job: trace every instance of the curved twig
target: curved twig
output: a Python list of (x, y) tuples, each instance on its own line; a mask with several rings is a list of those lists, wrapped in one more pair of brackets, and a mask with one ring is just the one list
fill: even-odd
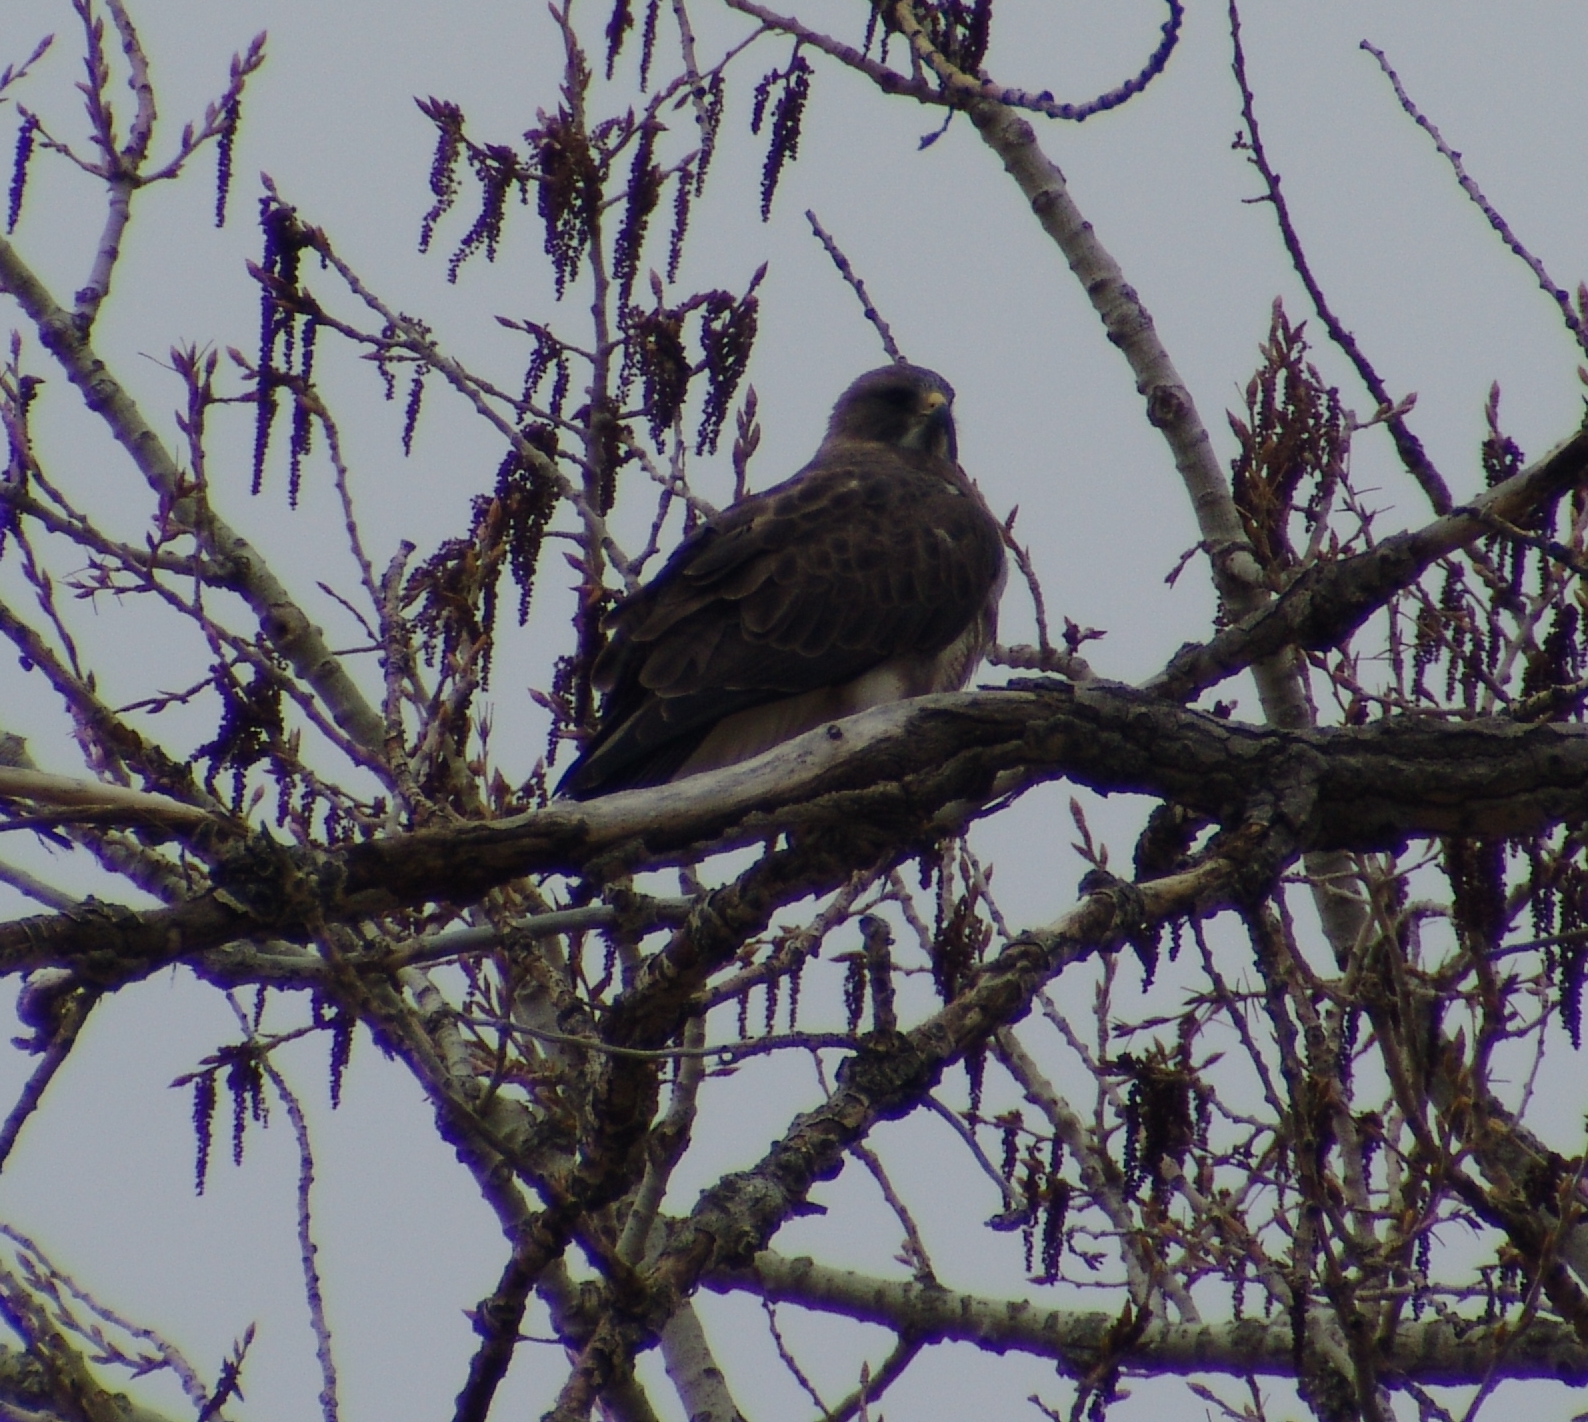
[(1430, 461), (1418, 437), (1409, 429), (1378, 373), (1331, 309), (1308, 263), (1281, 189), (1281, 178), (1268, 162), (1255, 112), (1255, 102), (1246, 74), (1237, 0), (1230, 0), (1229, 12), (1233, 52), (1233, 70), (1242, 98), (1242, 110), (1251, 161), (1262, 177), (1292, 266), (1308, 293), (1332, 340), (1352, 363), (1362, 381), (1379, 406), (1402, 463), (1424, 491), (1436, 513), (1448, 513), (1453, 503), (1446, 481)]
[(1588, 330), (1573, 307), (1571, 294), (1556, 284), (1541, 261), (1516, 237), (1505, 219), (1492, 204), (1464, 168), (1461, 154), (1450, 148), (1435, 125), (1423, 114), (1410, 97), (1383, 52), (1364, 39), (1359, 47), (1373, 56), (1390, 82), (1403, 111), (1429, 135), (1438, 151), (1452, 167), (1459, 184), (1511, 251), (1525, 263), (1535, 276), (1541, 289), (1557, 304), (1564, 322), (1584, 351), (1588, 354)]

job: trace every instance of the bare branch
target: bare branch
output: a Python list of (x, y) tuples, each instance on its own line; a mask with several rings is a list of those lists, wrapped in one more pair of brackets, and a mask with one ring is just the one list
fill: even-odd
[(385, 778), (381, 753), (384, 737), (381, 723), (309, 620), (274, 576), (256, 549), (209, 510), (200, 518), (191, 490), (166, 448), (128, 395), (101, 362), (71, 314), (60, 307), (7, 241), (0, 237), (0, 289), (14, 296), (35, 324), (41, 340), (82, 393), (89, 408), (99, 413), (150, 485), (171, 510), (171, 518), (191, 529), (215, 564), (225, 566), (227, 580), (248, 600), (272, 646), (323, 699), (334, 721), (365, 753), (364, 766)]
[(1584, 351), (1588, 354), (1588, 330), (1573, 307), (1571, 294), (1555, 284), (1542, 262), (1527, 249), (1514, 234), (1509, 225), (1466, 171), (1460, 153), (1450, 148), (1435, 125), (1425, 116), (1411, 99), (1383, 52), (1364, 39), (1359, 46), (1373, 56), (1390, 82), (1403, 111), (1428, 134), (1438, 151), (1452, 167), (1460, 185), (1503, 241), (1532, 271), (1542, 289), (1557, 305), (1563, 321)]
[(1234, 73), (1242, 96), (1243, 114), (1252, 162), (1261, 175), (1292, 265), (1336, 345), (1342, 350), (1379, 406), (1403, 464), (1423, 490), (1436, 514), (1450, 511), (1452, 500), (1446, 481), (1429, 460), (1420, 441), (1408, 426), (1380, 377), (1330, 307), (1308, 263), (1281, 190), (1280, 177), (1268, 162), (1255, 112), (1255, 101), (1246, 76), (1244, 51), (1241, 44), (1239, 11), (1236, 0), (1230, 0), (1229, 14), (1234, 55)]
[[(764, 1251), (743, 1269), (712, 1271), (702, 1282), (715, 1291), (743, 1291), (915, 1333), (938, 1341), (964, 1341), (995, 1352), (1014, 1349), (1057, 1361), (1068, 1373), (1084, 1375), (1093, 1365), (1118, 1318), (1113, 1314), (1030, 1307), (1029, 1302), (982, 1298), (915, 1281), (874, 1278)], [(1294, 1376), (1294, 1341), (1288, 1319), (1224, 1323), (1154, 1323), (1130, 1347), (1124, 1364), (1130, 1371), (1154, 1375), (1195, 1371), (1235, 1375)], [(1469, 1386), (1481, 1380), (1496, 1351), (1511, 1345), (1510, 1330), (1499, 1325), (1460, 1330), (1444, 1319), (1431, 1319), (1399, 1330), (1389, 1365), (1399, 1375), (1429, 1386)], [(1564, 1325), (1540, 1322), (1517, 1336), (1509, 1361), (1511, 1377), (1558, 1378), (1580, 1387), (1588, 1378), (1588, 1348)]]
[(898, 346), (886, 321), (874, 306), (863, 282), (854, 271), (847, 258), (830, 235), (821, 225), (814, 212), (807, 210), (805, 215), (812, 229), (842, 276), (851, 287), (861, 304), (863, 315), (876, 329), (889, 359), (903, 363), (905, 359)]

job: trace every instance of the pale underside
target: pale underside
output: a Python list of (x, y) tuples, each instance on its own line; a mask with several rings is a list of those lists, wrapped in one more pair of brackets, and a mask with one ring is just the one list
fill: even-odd
[(737, 764), (805, 732), (880, 705), (937, 692), (960, 690), (965, 686), (994, 634), (987, 614), (977, 618), (949, 647), (932, 657), (905, 655), (892, 658), (842, 685), (820, 687), (806, 693), (730, 715), (717, 724), (670, 779)]

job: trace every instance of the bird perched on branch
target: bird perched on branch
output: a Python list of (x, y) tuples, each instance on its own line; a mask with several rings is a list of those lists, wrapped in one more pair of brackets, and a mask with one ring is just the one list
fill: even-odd
[(861, 375), (838, 399), (815, 458), (790, 480), (734, 504), (688, 536), (653, 580), (617, 605), (604, 621), (610, 640), (596, 661), (592, 681), (605, 695), (598, 726), (558, 789), (575, 800), (662, 782), (741, 761), (819, 725), (886, 702), (963, 687), (993, 637), (1006, 568), (1000, 526), (956, 460), (951, 387), (937, 373), (900, 363)]

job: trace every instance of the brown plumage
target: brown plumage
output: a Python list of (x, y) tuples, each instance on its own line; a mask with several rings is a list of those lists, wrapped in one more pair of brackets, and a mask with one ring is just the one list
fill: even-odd
[(578, 800), (736, 763), (818, 725), (884, 702), (963, 686), (992, 639), (1005, 568), (999, 525), (956, 460), (951, 387), (934, 372), (901, 364), (863, 374), (839, 398), (815, 458), (791, 480), (741, 500), (691, 533), (652, 581), (615, 607), (604, 623), (611, 639), (594, 667), (594, 683), (606, 694), (598, 726), (558, 789)]

